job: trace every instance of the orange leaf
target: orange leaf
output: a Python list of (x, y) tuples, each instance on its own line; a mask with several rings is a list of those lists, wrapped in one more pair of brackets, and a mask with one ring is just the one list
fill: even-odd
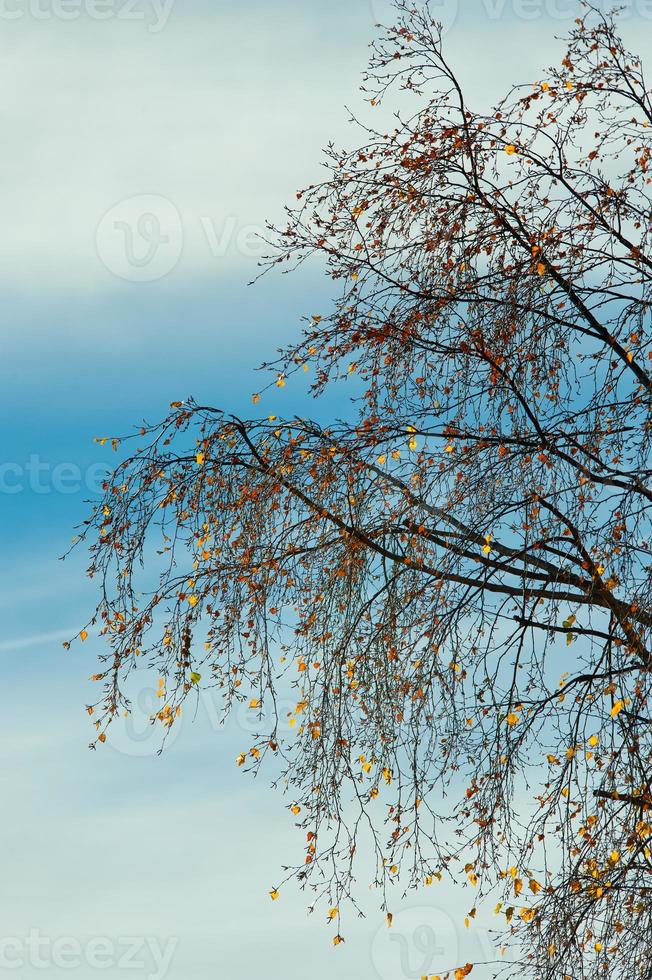
[(455, 972), (455, 980), (462, 980), (466, 977), (472, 972), (473, 968), (473, 964), (467, 963), (464, 967), (458, 968)]

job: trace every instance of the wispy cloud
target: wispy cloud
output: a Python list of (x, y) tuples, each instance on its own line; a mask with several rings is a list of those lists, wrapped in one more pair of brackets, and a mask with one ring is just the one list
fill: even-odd
[(79, 627), (72, 627), (68, 630), (62, 630), (47, 632), (42, 632), (0, 642), (0, 654), (5, 653), (9, 653), (25, 649), (34, 648), (55, 642), (68, 640), (79, 631)]

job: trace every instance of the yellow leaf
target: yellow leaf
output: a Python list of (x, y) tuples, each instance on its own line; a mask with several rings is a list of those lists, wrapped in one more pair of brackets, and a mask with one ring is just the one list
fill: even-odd
[(276, 386), (279, 388), (284, 388), (286, 384), (286, 382), (283, 376), (281, 376), (283, 375), (279, 376), (276, 382)]
[(596, 747), (599, 743), (599, 737), (596, 735), (592, 735), (589, 739), (589, 745), (592, 747)]
[(88, 639), (88, 634), (86, 630), (82, 630), (80, 633), (80, 639), (84, 642)]
[(260, 394), (257, 393), (252, 396), (252, 400), (253, 404), (258, 404), (260, 401)]
[(342, 936), (338, 935), (333, 938), (333, 945), (337, 946), (341, 944), (345, 941)]
[(198, 452), (196, 456), (196, 461), (197, 465), (201, 465), (204, 463), (205, 457), (204, 453), (202, 452)]
[(623, 709), (624, 705), (622, 700), (618, 700), (613, 706), (611, 710), (611, 717), (615, 719), (620, 713)]
[(391, 928), (393, 920), (393, 915), (390, 911), (387, 914), (387, 924), (388, 928)]
[(194, 607), (197, 603), (199, 598), (195, 595), (191, 595), (188, 599), (188, 603), (189, 603), (191, 607)]
[(249, 708), (255, 709), (259, 707), (260, 705), (260, 700), (258, 699), (252, 699), (249, 704)]
[(328, 915), (328, 919), (331, 920), (337, 917), (339, 913), (339, 909), (336, 907), (334, 907), (329, 910)]
[(276, 901), (279, 897), (279, 891), (276, 889), (274, 889), (269, 892), (272, 901)]
[(517, 152), (515, 146), (510, 144), (505, 147), (505, 151), (509, 156), (513, 155)]
[(510, 712), (507, 716), (507, 721), (508, 725), (513, 726), (517, 725), (520, 720), (519, 716), (514, 712)]
[(295, 804), (291, 807), (291, 811), (294, 815), (298, 815), (301, 811), (301, 807)]

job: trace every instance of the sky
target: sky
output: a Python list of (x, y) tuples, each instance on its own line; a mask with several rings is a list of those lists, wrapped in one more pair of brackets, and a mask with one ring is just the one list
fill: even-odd
[[(250, 411), (258, 364), (298, 330), (301, 317), (327, 308), (330, 286), (315, 265), (291, 277), (272, 275), (248, 287), (257, 270), (256, 232), (320, 172), (321, 149), (328, 141), (355, 142), (345, 106), (360, 107), (358, 87), (375, 21), (391, 15), (387, 0), (231, 0), (0, 0), (0, 114), (4, 135), (0, 166), (0, 287), (3, 291), (0, 372), (3, 402), (0, 472), (2, 720), (0, 822), (0, 975), (106, 977), (130, 976), (163, 980), (345, 978), (408, 980), (489, 954), (486, 926), (467, 932), (462, 923), (470, 893), (434, 889), (395, 900), (391, 936), (362, 875), (359, 888), (367, 919), (347, 918), (344, 945), (334, 949), (322, 912), (306, 916), (308, 898), (290, 885), (273, 904), (267, 894), (303, 845), (279, 793), (235, 768), (249, 725), (242, 713), (220, 728), (215, 705), (207, 699), (175, 732), (162, 755), (158, 738), (143, 725), (154, 695), (147, 677), (134, 692), (139, 710), (131, 726), (116, 730), (100, 753), (89, 752), (90, 728), (86, 710), (99, 640), (65, 653), (61, 644), (87, 621), (94, 597), (82, 553), (60, 562), (111, 457), (93, 437), (125, 433), (142, 418), (161, 418), (170, 401), (188, 396), (238, 412)], [(477, 106), (488, 106), (511, 81), (533, 81), (563, 52), (554, 40), (580, 11), (576, 0), (445, 0), (433, 4), (445, 24), (447, 49)], [(630, 0), (623, 24), (629, 39), (650, 39), (652, 0)], [(300, 394), (286, 390), (265, 396), (262, 412), (310, 411)]]

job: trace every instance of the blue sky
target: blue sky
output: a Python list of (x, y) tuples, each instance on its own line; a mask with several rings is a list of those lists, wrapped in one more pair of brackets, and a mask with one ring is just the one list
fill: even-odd
[[(375, 18), (388, 12), (386, 0), (282, 0), (261, 2), (110, 0), (5, 0), (0, 3), (0, 95), (4, 136), (0, 167), (0, 280), (3, 291), (0, 371), (4, 404), (0, 479), (2, 713), (0, 849), (5, 885), (0, 898), (0, 973), (22, 958), (21, 978), (41, 975), (27, 941), (37, 931), (52, 975), (119, 977), (120, 940), (146, 938), (172, 953), (163, 973), (172, 980), (265, 976), (268, 980), (341, 977), (406, 978), (423, 974), (417, 927), (438, 939), (427, 973), (442, 967), (440, 948), (464, 962), (482, 954), (486, 937), (460, 927), (469, 893), (433, 892), (395, 901), (395, 941), (390, 943), (371, 895), (368, 920), (347, 919), (345, 946), (333, 950), (322, 915), (306, 918), (306, 897), (289, 888), (272, 904), (267, 893), (301, 845), (281, 799), (260, 780), (255, 785), (233, 766), (247, 728), (241, 717), (218, 730), (209, 704), (201, 707), (195, 724), (186, 723), (162, 757), (154, 737), (124, 730), (98, 755), (88, 752), (89, 728), (85, 711), (96, 641), (65, 654), (60, 641), (85, 622), (94, 594), (83, 576), (83, 555), (63, 565), (56, 559), (66, 548), (106, 451), (95, 446), (93, 436), (124, 432), (142, 417), (158, 418), (171, 400), (189, 396), (245, 412), (258, 385), (254, 367), (298, 328), (299, 318), (326, 306), (330, 289), (315, 267), (292, 277), (271, 276), (249, 289), (256, 261), (249, 235), (319, 174), (320, 148), (331, 138), (354, 141), (343, 105), (357, 106), (357, 88)], [(533, 81), (559, 49), (552, 40), (580, 9), (573, 0), (447, 0), (440, 5), (452, 56), (477, 100), (498, 96), (508, 81)], [(147, 266), (126, 263), (115, 221), (131, 222), (144, 201), (159, 201), (170, 270), (146, 282)], [(632, 37), (652, 27), (652, 2), (633, 0), (624, 28)], [(268, 396), (263, 411), (307, 410), (288, 389)], [(132, 976), (159, 976), (151, 952)], [(51, 944), (71, 939), (68, 969)], [(103, 958), (88, 951), (97, 937), (107, 940)], [(146, 711), (149, 680), (139, 693)]]

